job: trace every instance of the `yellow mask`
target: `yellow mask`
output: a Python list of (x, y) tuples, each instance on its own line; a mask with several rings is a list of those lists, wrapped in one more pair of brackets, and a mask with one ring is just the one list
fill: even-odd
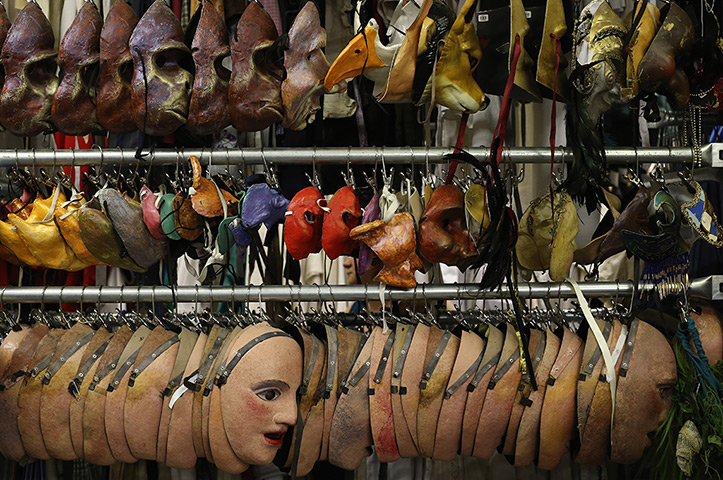
[[(658, 8), (651, 3), (647, 3), (645, 10), (631, 38), (628, 53), (626, 65), (627, 87), (623, 92), (630, 100), (639, 94), (639, 86), (638, 73), (640, 63), (648, 49), (654, 38), (660, 25), (660, 12)], [(642, 3), (639, 3), (626, 17), (624, 21), (626, 28), (630, 29), (634, 20), (639, 14)]]
[(550, 90), (554, 90), (561, 100), (565, 100), (569, 96), (568, 83), (565, 74), (567, 60), (561, 51), (556, 82), (555, 81), (555, 69), (557, 45), (553, 33), (558, 39), (562, 39), (567, 30), (563, 0), (548, 0), (546, 3), (544, 23), (539, 55), (537, 61), (536, 79), (538, 83)]

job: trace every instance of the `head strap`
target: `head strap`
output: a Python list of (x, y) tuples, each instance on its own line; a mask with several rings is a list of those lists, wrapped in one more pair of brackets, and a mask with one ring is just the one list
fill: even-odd
[(253, 347), (266, 340), (277, 337), (284, 337), (293, 338), (288, 333), (276, 330), (276, 331), (267, 332), (257, 337), (250, 341), (241, 348), (237, 352), (228, 364), (224, 367), (223, 371), (216, 380), (216, 384), (220, 387), (226, 383), (230, 374), (244, 355), (250, 351)]

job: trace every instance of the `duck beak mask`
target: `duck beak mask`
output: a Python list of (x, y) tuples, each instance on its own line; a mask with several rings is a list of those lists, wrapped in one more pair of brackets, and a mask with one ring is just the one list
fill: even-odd
[(133, 72), (133, 61), (128, 44), (129, 39), (138, 22), (138, 18), (131, 6), (124, 1), (116, 1), (111, 8), (108, 13), (100, 35), (100, 55), (101, 67), (99, 85), (97, 116), (102, 126), (111, 133), (120, 134), (131, 133), (137, 129), (133, 116), (131, 104), (131, 83)]
[(5, 81), (0, 98), (0, 122), (15, 136), (34, 136), (53, 129), (51, 121), (51, 108), (55, 92), (58, 86), (58, 80), (55, 73), (57, 68), (55, 60), (56, 54), (54, 47), (55, 42), (51, 25), (38, 5), (30, 1), (18, 14), (9, 31), (2, 49), (2, 61), (5, 72)]
[(55, 93), (51, 113), (52, 123), (63, 133), (69, 135), (83, 135), (104, 130), (97, 119), (96, 98), (100, 58), (99, 47), (102, 19), (97, 7), (91, 2), (86, 2), (76, 16), (73, 22), (66, 32), (60, 45), (58, 57), (58, 64), (60, 68), (60, 83)]
[(326, 207), (326, 201), (317, 187), (311, 186), (305, 188), (296, 194), (290, 203), (287, 211), (284, 229), (284, 241), (292, 257), (297, 260), (305, 258), (312, 253), (317, 253), (321, 250), (322, 228), (324, 213), (322, 207)]
[(179, 20), (163, 0), (156, 0), (137, 24), (129, 40), (129, 46), (133, 59), (132, 96), (133, 118), (138, 128), (143, 129), (145, 133), (158, 136), (170, 134), (186, 123), (188, 112), (193, 76), (183, 65), (192, 65), (190, 50), (183, 42), (184, 36)]
[(228, 33), (224, 21), (209, 0), (203, 0), (200, 5), (201, 15), (192, 44), (192, 54), (195, 66), (195, 77), (190, 101), (188, 121), (185, 128), (190, 132), (199, 135), (207, 135), (219, 132), (231, 123), (228, 104), (229, 83), (231, 72), (221, 64), (230, 53)]
[(372, 19), (364, 29), (362, 33), (357, 34), (347, 45), (338, 56), (329, 69), (324, 80), (324, 88), (328, 91), (332, 90), (335, 85), (345, 80), (352, 79), (366, 72), (370, 69), (374, 69), (384, 67), (385, 63), (378, 57), (375, 45), (378, 40), (378, 27), (375, 20)]

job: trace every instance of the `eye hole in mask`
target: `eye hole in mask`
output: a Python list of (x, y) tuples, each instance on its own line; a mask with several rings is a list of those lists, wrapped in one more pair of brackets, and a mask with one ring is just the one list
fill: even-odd
[(81, 72), (81, 79), (84, 86), (94, 93), (97, 85), (97, 81), (99, 77), (100, 69), (100, 65), (99, 61), (82, 67)]
[(220, 57), (215, 60), (214, 65), (215, 70), (220, 79), (227, 82), (230, 81), (231, 75), (231, 70), (225, 66), (230, 63), (230, 54), (223, 57)]
[(133, 68), (133, 63), (132, 59), (130, 59), (122, 63), (119, 68), (119, 74), (121, 79), (124, 83), (129, 84), (132, 82)]
[(316, 219), (316, 215), (309, 211), (307, 211), (304, 213), (304, 217), (305, 221), (311, 225), (313, 225), (315, 223)]
[(55, 59), (51, 58), (45, 59), (28, 65), (26, 74), (29, 82), (36, 86), (45, 86), (51, 79), (56, 70), (56, 64)]

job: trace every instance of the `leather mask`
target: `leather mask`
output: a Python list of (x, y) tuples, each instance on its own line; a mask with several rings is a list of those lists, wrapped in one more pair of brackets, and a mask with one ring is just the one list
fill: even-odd
[(298, 192), (289, 203), (284, 228), (284, 241), (292, 257), (297, 260), (305, 258), (312, 253), (318, 253), (321, 249), (322, 228), (324, 212), (321, 207), (326, 207), (326, 201), (317, 187), (309, 186)]
[(274, 45), (278, 35), (272, 17), (256, 2), (251, 2), (244, 11), (237, 25), (236, 33), (231, 41), (232, 71), (229, 89), (229, 106), (232, 123), (238, 131), (257, 131), (262, 130), (283, 119), (283, 108), (281, 96), (281, 86), (284, 70), (280, 60), (275, 62)]
[(243, 201), (242, 212), (242, 225), (247, 229), (255, 229), (264, 223), (267, 228), (270, 228), (283, 220), (287, 209), (290, 202), (277, 190), (271, 188), (267, 183), (258, 183), (250, 186)]
[(303, 130), (307, 124), (314, 121), (316, 112), (320, 110), (320, 98), (324, 91), (323, 84), (324, 79), (329, 69), (329, 64), (322, 50), (326, 45), (326, 31), (321, 27), (318, 10), (313, 2), (307, 2), (298, 14), (291, 26), (288, 36), (288, 49), (285, 53), (284, 64), (287, 74), (281, 85), (281, 92), (284, 109), (284, 119), (281, 126), (295, 130)]
[(5, 81), (0, 98), (0, 123), (16, 136), (33, 136), (53, 129), (50, 119), (53, 96), (58, 86), (58, 80), (55, 73), (57, 68), (55, 60), (56, 53), (54, 49), (55, 42), (51, 25), (38, 5), (30, 1), (18, 14), (9, 31), (2, 49), (2, 61), (5, 72)]
[(132, 33), (138, 22), (138, 18), (134, 10), (126, 1), (118, 0), (113, 5), (108, 13), (100, 35), (100, 54), (101, 68), (99, 84), (97, 116), (101, 124), (108, 132), (118, 134), (130, 133), (138, 129), (133, 117), (131, 101), (131, 84), (133, 72), (133, 60), (128, 42)]
[(562, 51), (560, 53), (556, 84), (555, 80), (555, 64), (557, 60), (557, 42), (552, 35), (556, 35), (561, 40), (568, 30), (565, 12), (565, 3), (561, 0), (547, 0), (545, 4), (544, 21), (536, 67), (536, 79), (538, 83), (550, 91), (555, 90), (557, 95), (564, 101), (569, 95), (569, 85), (565, 73), (568, 62)]
[[(700, 315), (692, 310), (688, 315), (693, 319), (700, 338), (702, 347), (710, 365), (716, 365), (719, 361), (723, 360), (723, 327), (721, 315), (708, 301), (695, 305), (700, 308)], [(694, 352), (699, 353), (691, 340), (690, 345)]]
[(690, 98), (690, 87), (684, 71), (676, 66), (676, 57), (687, 54), (695, 41), (695, 31), (693, 23), (687, 13), (673, 1), (658, 31), (639, 65), (639, 76), (640, 88), (649, 92), (664, 90), (669, 93), (674, 108), (683, 109), (687, 106)]
[(375, 276), (374, 281), (383, 282), (389, 285), (406, 288), (414, 288), (417, 284), (414, 274), (415, 270), (421, 270), (423, 266), (421, 260), (416, 253), (416, 240), (414, 218), (408, 213), (400, 213), (393, 216), (390, 222), (378, 220), (358, 226), (351, 230), (350, 235), (351, 239), (363, 242), (371, 248), (384, 263), (384, 268)]
[[(4, 43), (11, 25), (4, 6), (0, 2), (0, 49)], [(5, 73), (3, 69), (0, 69), (0, 91), (5, 81)], [(0, 124), (0, 131), (4, 131), (4, 127)]]
[(153, 237), (161, 240), (167, 238), (161, 227), (161, 219), (159, 210), (157, 206), (159, 199), (157, 195), (147, 186), (143, 186), (140, 193), (143, 216), (144, 223)]
[(456, 266), (462, 271), (467, 268), (477, 255), (477, 251), (468, 232), (465, 218), (464, 195), (460, 189), (453, 185), (442, 185), (434, 191), (426, 207), (419, 226), (419, 253), (426, 260), (433, 263), (444, 263), (451, 266)]
[(377, 89), (381, 89), (388, 75), (389, 67), (393, 60), (393, 56), (400, 45), (383, 45), (380, 39), (378, 22), (372, 18), (364, 28), (362, 32), (353, 37), (339, 54), (330, 67), (324, 81), (324, 88), (328, 91), (341, 81), (352, 79), (364, 73), (365, 77), (375, 82), (375, 96)]
[(333, 260), (342, 255), (350, 255), (358, 245), (358, 242), (350, 238), (350, 231), (360, 224), (362, 214), (359, 201), (351, 186), (344, 186), (336, 192), (328, 204), (328, 211), (325, 211), (322, 235), (322, 246), (328, 257)]
[(632, 353), (629, 358), (628, 369), (624, 376), (621, 371), (618, 377), (615, 414), (611, 433), (612, 445), (610, 460), (617, 463), (628, 464), (637, 462), (641, 457), (644, 449), (652, 443), (647, 433), (655, 432), (665, 419), (672, 405), (672, 392), (677, 380), (677, 372), (675, 356), (671, 347), (664, 335), (647, 323), (636, 319), (637, 329), (634, 344), (630, 346), (630, 334), (623, 355), (632, 347)]
[(55, 93), (51, 113), (51, 119), (56, 128), (66, 135), (83, 135), (104, 130), (97, 119), (96, 96), (98, 86), (100, 34), (103, 22), (97, 7), (91, 2), (86, 2), (80, 10), (61, 41), (57, 60), (60, 68), (60, 83)]
[(133, 59), (132, 96), (133, 117), (138, 128), (144, 130), (147, 134), (159, 136), (169, 134), (186, 123), (193, 80), (192, 75), (184, 66), (190, 63), (190, 50), (183, 42), (184, 36), (179, 20), (163, 0), (156, 0), (139, 21), (129, 40), (129, 46)]
[[(374, 268), (376, 264), (379, 264), (379, 260), (371, 248), (364, 243), (360, 244), (359, 253), (358, 272), (360, 277), (361, 277)], [(361, 224), (371, 223), (372, 222), (381, 219), (381, 214), (378, 191), (375, 188), (373, 197), (363, 210), (363, 214)]]
[(578, 232), (578, 218), (577, 211), (571, 197), (565, 192), (559, 192), (555, 194), (554, 219), (552, 210), (549, 193), (533, 201), (521, 218), (518, 228), (518, 240), (516, 244), (516, 250), (520, 265), (530, 270), (549, 270), (552, 281), (562, 281), (568, 276), (576, 247), (575, 238)]
[(206, 135), (220, 132), (224, 128), (231, 124), (228, 102), (229, 82), (232, 73), (221, 64), (230, 53), (228, 34), (225, 23), (217, 11), (208, 0), (203, 0), (200, 5), (201, 15), (192, 44), (192, 53), (195, 66), (195, 74), (193, 88), (190, 101), (188, 120), (185, 127), (189, 132), (200, 135)]
[(639, 92), (639, 66), (650, 45), (653, 40), (660, 25), (660, 12), (658, 8), (651, 3), (645, 3), (645, 10), (640, 17), (640, 9), (643, 4), (639, 2), (634, 9), (629, 12), (625, 19), (625, 24), (628, 30), (632, 29), (633, 20), (639, 17), (640, 19), (631, 37), (626, 62), (627, 83), (625, 93), (627, 98), (631, 99), (637, 96)]
[(193, 177), (191, 199), (194, 210), (200, 215), (206, 217), (216, 217), (224, 214), (224, 206), (222, 203), (221, 196), (226, 204), (227, 208), (233, 204), (238, 203), (238, 200), (228, 192), (217, 187), (213, 180), (203, 177), (200, 163), (197, 157), (191, 156), (189, 159), (192, 167)]
[(77, 212), (68, 215), (69, 212), (76, 210), (82, 206), (79, 201), (68, 205), (66, 209), (61, 206), (56, 206), (56, 214), (54, 220), (63, 238), (79, 259), (91, 265), (102, 265), (105, 264), (89, 251), (82, 239), (77, 216)]

